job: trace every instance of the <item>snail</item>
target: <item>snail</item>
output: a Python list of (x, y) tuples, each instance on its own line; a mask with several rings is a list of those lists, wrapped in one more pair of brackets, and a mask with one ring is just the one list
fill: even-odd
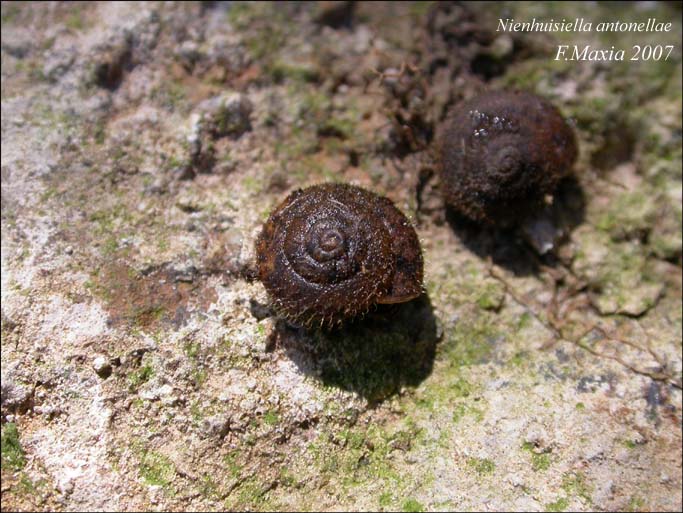
[(258, 276), (269, 294), (276, 311), (292, 322), (306, 326), (317, 325), (331, 327), (347, 319), (366, 313), (372, 305), (405, 302), (422, 295), (423, 259), (417, 234), (407, 218), (386, 198), (359, 187), (343, 184), (322, 184), (295, 191), (284, 200), (269, 217), (256, 241)]
[(527, 216), (542, 204), (545, 197), (553, 193), (560, 180), (569, 173), (578, 153), (574, 134), (557, 109), (544, 99), (526, 92), (493, 91), (483, 94), (458, 106), (449, 118), (440, 138), (440, 146), (437, 151), (442, 184), (442, 191), (446, 202), (457, 211), (475, 221), (504, 226), (514, 224)]

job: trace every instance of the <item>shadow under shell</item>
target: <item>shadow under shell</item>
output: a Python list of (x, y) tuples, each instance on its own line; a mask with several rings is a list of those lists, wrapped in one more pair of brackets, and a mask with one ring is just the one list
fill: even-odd
[(431, 374), (438, 340), (437, 322), (428, 296), (424, 295), (410, 302), (391, 305), (379, 305), (364, 318), (347, 324), (341, 328), (333, 331), (295, 327), (282, 320), (278, 321), (273, 337), (276, 347), (282, 348), (303, 373), (321, 380), (326, 385), (356, 392), (372, 404), (380, 402), (399, 392), (402, 386), (417, 386)]

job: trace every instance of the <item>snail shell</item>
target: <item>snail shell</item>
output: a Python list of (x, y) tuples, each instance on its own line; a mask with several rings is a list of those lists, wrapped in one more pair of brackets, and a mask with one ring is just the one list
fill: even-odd
[(530, 93), (498, 91), (483, 94), (459, 105), (451, 115), (440, 141), (440, 167), (443, 192), (446, 202), (458, 211), (471, 219), (501, 225), (509, 225), (524, 217), (541, 204), (545, 195), (551, 194), (560, 180), (569, 173), (577, 155), (577, 147), (574, 134), (557, 109), (545, 100)]
[(423, 260), (417, 234), (407, 218), (387, 199), (359, 187), (341, 184), (323, 184), (295, 191), (271, 214), (256, 242), (258, 275), (271, 297), (277, 311), (293, 322), (305, 325), (317, 324), (330, 326), (367, 311), (375, 303), (402, 303), (422, 294)]

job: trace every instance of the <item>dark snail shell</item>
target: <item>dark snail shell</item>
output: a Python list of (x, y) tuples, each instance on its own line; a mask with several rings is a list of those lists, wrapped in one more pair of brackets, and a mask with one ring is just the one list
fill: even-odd
[(422, 294), (423, 261), (418, 238), (412, 225), (390, 200), (358, 187), (340, 184), (323, 184), (295, 191), (271, 214), (256, 242), (258, 274), (279, 313), (297, 324), (330, 326), (365, 312), (375, 303), (400, 303), (414, 298)]
[(546, 101), (530, 93), (498, 91), (483, 94), (456, 107), (449, 119), (440, 141), (439, 155), (443, 194), (447, 203), (462, 214), (474, 220), (500, 225), (510, 225), (524, 217), (540, 206), (545, 195), (552, 194), (560, 180), (568, 174), (577, 155), (577, 147), (574, 134), (557, 109)]

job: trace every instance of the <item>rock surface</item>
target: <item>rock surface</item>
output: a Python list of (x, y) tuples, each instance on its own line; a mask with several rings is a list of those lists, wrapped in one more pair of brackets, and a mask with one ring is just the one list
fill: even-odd
[[(2, 3), (2, 510), (11, 510), (595, 510), (681, 510), (681, 48), (675, 47), (667, 62), (554, 62), (556, 44), (630, 45), (644, 42), (630, 33), (499, 33), (496, 7), (461, 4), (332, 2), (317, 4), (216, 3)], [(415, 223), (426, 255), (426, 295), (417, 301), (378, 310), (337, 332), (304, 331), (274, 318), (263, 286), (252, 280), (254, 240), (268, 214), (291, 190), (326, 181), (350, 182), (389, 196)], [(552, 235), (480, 229), (445, 211), (430, 161), (430, 144), (451, 106), (485, 88), (526, 88), (551, 100), (573, 122), (581, 150), (574, 177), (561, 185), (539, 226)], [(681, 35), (680, 11), (673, 5), (646, 2), (619, 6), (510, 3), (505, 17), (532, 18), (671, 20), (672, 32), (648, 35), (649, 44), (676, 44)]]

